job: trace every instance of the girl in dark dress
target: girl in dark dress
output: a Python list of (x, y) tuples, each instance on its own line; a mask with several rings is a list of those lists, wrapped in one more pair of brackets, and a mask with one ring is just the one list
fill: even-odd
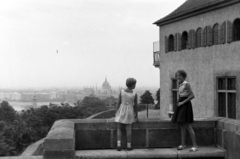
[(191, 101), (194, 97), (194, 95), (191, 89), (190, 84), (186, 81), (185, 80), (187, 76), (187, 73), (183, 70), (178, 70), (176, 74), (176, 77), (178, 81), (179, 85), (179, 97), (177, 106), (176, 110), (175, 110), (172, 118), (172, 122), (176, 122), (180, 125), (181, 133), (181, 145), (176, 149), (181, 150), (182, 150), (185, 148), (186, 148), (185, 142), (186, 134), (186, 130), (188, 130), (191, 137), (193, 143), (193, 147), (189, 150), (192, 152), (194, 152), (198, 150), (198, 146), (197, 145), (194, 131), (192, 127), (191, 128), (191, 123), (193, 123), (193, 113)]

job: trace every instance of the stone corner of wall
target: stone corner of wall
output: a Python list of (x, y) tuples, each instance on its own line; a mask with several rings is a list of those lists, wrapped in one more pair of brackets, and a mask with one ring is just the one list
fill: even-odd
[(43, 158), (46, 159), (57, 158), (61, 156), (65, 156), (67, 158), (73, 158), (75, 154), (75, 137), (74, 122), (70, 120), (64, 119), (60, 120), (57, 120), (54, 124), (51, 129), (48, 133), (43, 144)]
[(232, 132), (236, 132), (240, 133), (240, 120), (238, 120), (227, 118), (224, 118), (220, 119), (217, 123), (217, 129), (219, 129)]

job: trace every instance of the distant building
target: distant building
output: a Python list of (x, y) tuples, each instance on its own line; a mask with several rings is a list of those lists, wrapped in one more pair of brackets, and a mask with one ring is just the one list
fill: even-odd
[(171, 104), (176, 108), (178, 92), (178, 85), (175, 76), (175, 72), (180, 69), (184, 69), (188, 74), (187, 81), (189, 81), (196, 98), (192, 100), (195, 117), (201, 118), (204, 117), (212, 117), (216, 116), (225, 117), (236, 119), (240, 119), (240, 86), (237, 84), (240, 83), (240, 17), (239, 12), (240, 0), (188, 0), (170, 14), (154, 23), (159, 27), (159, 56), (155, 56), (154, 65), (160, 69), (160, 76), (161, 96), (160, 103), (161, 107), (160, 111), (162, 117), (167, 117), (168, 106)]
[(105, 78), (105, 81), (103, 83), (101, 88), (99, 89), (96, 85), (95, 89), (94, 87), (84, 87), (83, 90), (81, 90), (77, 92), (76, 93), (76, 98), (77, 100), (81, 100), (85, 98), (83, 97), (90, 96), (94, 96), (100, 99), (102, 99), (102, 100), (112, 96), (114, 97), (118, 97), (119, 91), (120, 90), (112, 90), (112, 88), (108, 81), (107, 82), (107, 78)]
[(52, 100), (56, 99), (57, 97), (57, 92), (50, 92), (49, 95), (49, 99)]
[(33, 101), (33, 108), (37, 108), (37, 99), (35, 95), (34, 94)]
[(13, 101), (21, 100), (21, 94), (16, 92), (12, 93), (13, 92), (0, 92), (0, 100), (15, 100)]
[(17, 92), (13, 92), (15, 93), (12, 93), (11, 100), (17, 101), (21, 100), (21, 94)]

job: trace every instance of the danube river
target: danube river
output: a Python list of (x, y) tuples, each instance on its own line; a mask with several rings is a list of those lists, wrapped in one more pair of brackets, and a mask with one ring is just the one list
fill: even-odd
[[(12, 101), (8, 101), (9, 104), (17, 111), (19, 111), (30, 108), (31, 107), (33, 107), (33, 103), (31, 102), (26, 102)], [(37, 102), (37, 107), (39, 107), (43, 105), (49, 105), (50, 103), (55, 104), (61, 105), (61, 102)], [(72, 105), (71, 103), (68, 104)]]

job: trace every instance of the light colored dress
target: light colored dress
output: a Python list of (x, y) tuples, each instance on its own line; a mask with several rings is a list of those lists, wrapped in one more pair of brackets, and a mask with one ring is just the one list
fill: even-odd
[(135, 114), (133, 106), (134, 106), (134, 101), (136, 93), (135, 92), (131, 93), (129, 92), (125, 92), (123, 89), (121, 92), (121, 104), (117, 112), (116, 111), (115, 122), (117, 122), (125, 124), (132, 124), (135, 120)]

